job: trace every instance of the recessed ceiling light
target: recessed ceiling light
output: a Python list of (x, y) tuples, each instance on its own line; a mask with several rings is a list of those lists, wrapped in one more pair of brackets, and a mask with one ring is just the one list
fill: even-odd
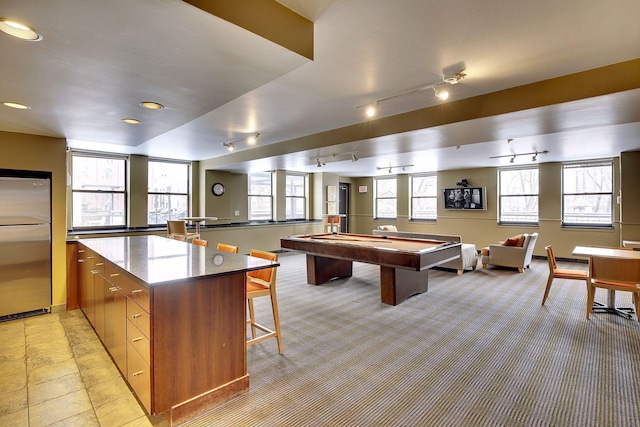
[(23, 40), (32, 41), (39, 41), (43, 37), (34, 30), (27, 26), (21, 23), (14, 21), (2, 18), (0, 18), (0, 31), (12, 36)]
[(128, 124), (131, 124), (136, 125), (141, 123), (141, 121), (136, 119), (128, 118), (124, 118), (126, 119), (122, 119), (122, 121)]
[(6, 106), (11, 108), (24, 110), (29, 109), (30, 109), (30, 107), (22, 104), (11, 102), (3, 102), (2, 104)]
[(156, 102), (147, 101), (145, 102), (141, 102), (140, 105), (144, 108), (157, 110), (165, 107), (163, 105)]

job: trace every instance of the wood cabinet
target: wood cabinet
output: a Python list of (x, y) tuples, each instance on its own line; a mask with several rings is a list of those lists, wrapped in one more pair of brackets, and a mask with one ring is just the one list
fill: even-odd
[[(236, 254), (224, 254), (227, 265), (221, 266), (213, 262), (214, 256), (221, 256), (215, 249), (200, 247), (155, 236), (141, 236), (120, 238), (84, 239), (77, 242), (77, 289), (81, 308), (142, 405), (150, 415), (163, 414), (173, 424), (179, 424), (249, 389), (246, 361), (246, 298), (245, 277), (247, 271), (271, 267), (277, 264)], [(186, 271), (184, 279), (164, 279), (150, 283), (147, 274), (151, 269), (139, 253), (160, 253), (162, 266), (176, 251), (175, 261), (192, 264), (185, 267), (171, 263), (169, 271)], [(129, 251), (130, 267), (125, 262), (109, 260), (110, 244), (116, 245), (113, 257)], [(204, 260), (208, 262), (203, 266), (193, 267)]]

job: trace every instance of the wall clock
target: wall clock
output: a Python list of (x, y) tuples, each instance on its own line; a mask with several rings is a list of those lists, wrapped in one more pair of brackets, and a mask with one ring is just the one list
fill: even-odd
[(225, 189), (223, 184), (219, 183), (215, 183), (212, 187), (212, 193), (216, 196), (220, 196), (224, 193)]

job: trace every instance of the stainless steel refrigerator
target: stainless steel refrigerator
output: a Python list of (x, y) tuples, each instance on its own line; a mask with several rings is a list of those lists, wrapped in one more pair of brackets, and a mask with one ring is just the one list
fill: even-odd
[(0, 321), (20, 317), (49, 312), (51, 305), (51, 204), (50, 173), (21, 172), (0, 170)]

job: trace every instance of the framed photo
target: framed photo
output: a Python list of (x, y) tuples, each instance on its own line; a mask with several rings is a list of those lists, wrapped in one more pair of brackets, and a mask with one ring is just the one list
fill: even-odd
[(327, 188), (327, 201), (330, 202), (336, 202), (337, 200), (337, 188), (336, 186), (328, 185)]

